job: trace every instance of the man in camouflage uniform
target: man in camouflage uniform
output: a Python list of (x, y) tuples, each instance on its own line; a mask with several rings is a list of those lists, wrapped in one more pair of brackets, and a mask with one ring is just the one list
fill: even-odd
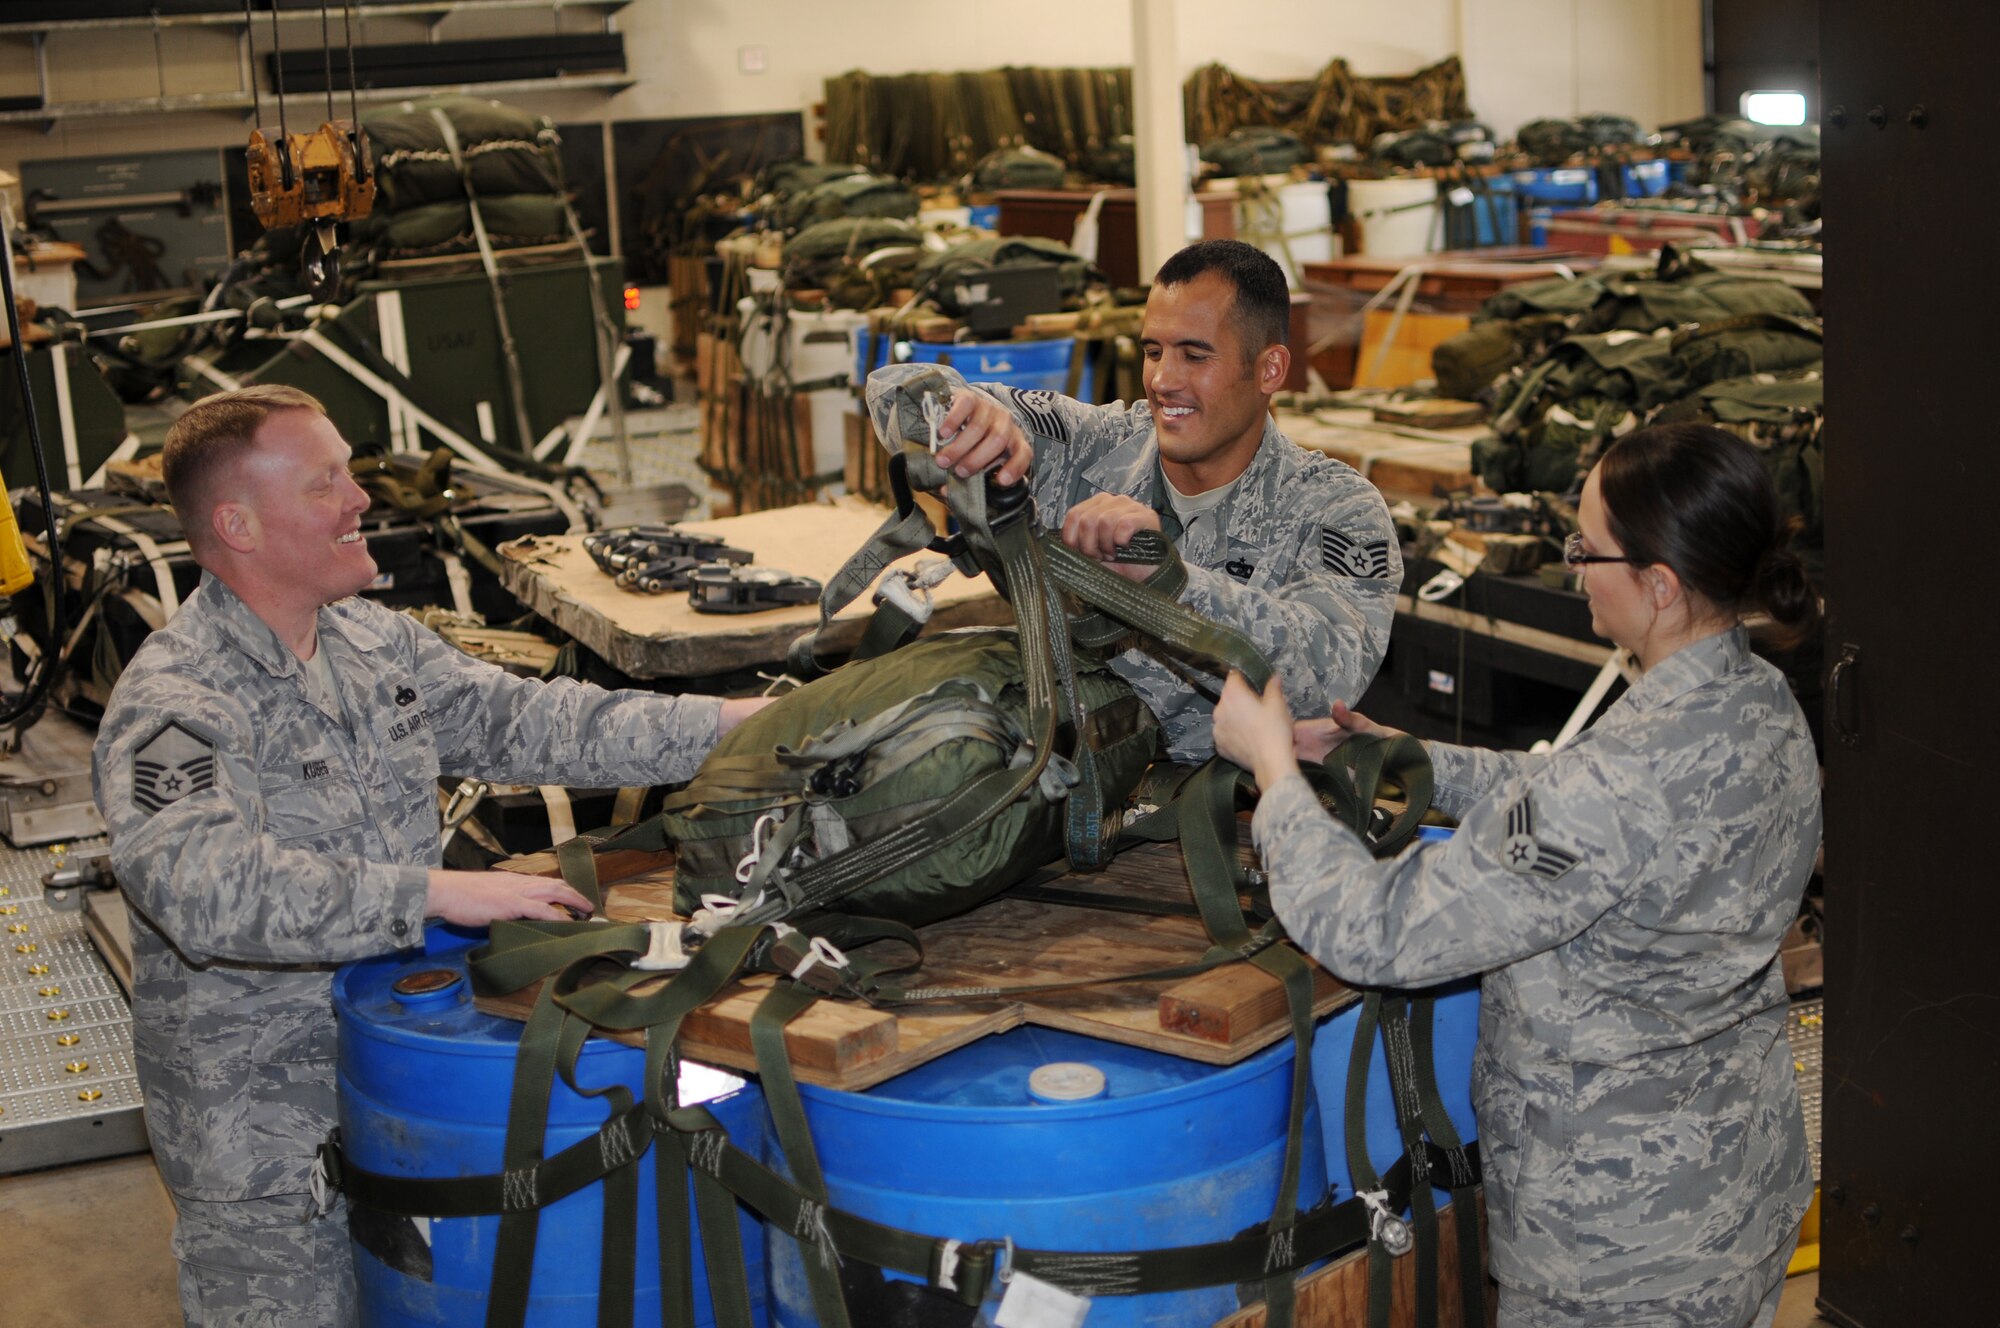
[[(1267, 406), (1289, 371), (1289, 296), (1283, 273), (1267, 255), (1238, 241), (1208, 241), (1187, 248), (1163, 264), (1151, 292), (1142, 331), (1146, 401), (1093, 407), (1052, 393), (983, 383), (970, 390), (953, 370), (941, 370), (956, 387), (951, 408), (939, 423), (940, 458), (966, 476), (996, 464), (1002, 483), (1030, 476), (1040, 521), (1072, 547), (1139, 581), (1153, 569), (1115, 561), (1114, 551), (1141, 529), (1161, 530), (1177, 547), (1189, 573), (1181, 604), (1247, 634), (1274, 664), (1298, 713), (1325, 713), (1332, 700), (1359, 698), (1384, 656), (1402, 570), (1399, 545), (1382, 495), (1346, 464), (1296, 447), (1278, 429)], [(1210, 712), (1221, 680), (1163, 656), (1131, 649), (1112, 663), (1158, 717), (1172, 758), (1197, 763), (1211, 755)], [(866, 395), (876, 431), (890, 449), (929, 433), (919, 402), (898, 389), (940, 369), (929, 365), (894, 365), (871, 374)]]
[(554, 918), (586, 903), (561, 882), (500, 872), (440, 871), (439, 776), (478, 773), (511, 782), (614, 786), (686, 779), (720, 733), (758, 703), (607, 692), (571, 681), (529, 682), (462, 654), (405, 616), (353, 596), (376, 575), (359, 526), (370, 499), (348, 476), (348, 447), (314, 399), (292, 388), (262, 387), (212, 397), (187, 411), (169, 435), (164, 461), (168, 490), (205, 577), (178, 614), (139, 650), (113, 692), (94, 752), (94, 790), (110, 831), (114, 870), (133, 907), (135, 1049), (152, 1147), (179, 1214), (173, 1242), (189, 1324), (344, 1324), (354, 1319), (352, 1268), (342, 1204), (312, 1194), (313, 1153), (334, 1122), (334, 1019), (329, 991), (335, 964), (421, 944), (427, 916), (478, 927), (505, 917)]

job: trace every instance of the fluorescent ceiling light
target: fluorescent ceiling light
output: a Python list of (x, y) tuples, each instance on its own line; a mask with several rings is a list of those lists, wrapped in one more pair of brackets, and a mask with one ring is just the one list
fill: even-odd
[(1741, 98), (1741, 112), (1744, 117), (1754, 122), (1771, 125), (1802, 125), (1805, 121), (1806, 98), (1802, 92), (1781, 90), (1760, 90), (1744, 93)]

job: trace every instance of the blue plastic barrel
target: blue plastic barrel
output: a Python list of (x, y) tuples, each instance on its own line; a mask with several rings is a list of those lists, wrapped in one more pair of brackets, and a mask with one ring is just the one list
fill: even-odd
[[(1470, 1091), (1473, 1057), (1478, 1032), (1479, 986), (1475, 978), (1437, 989), (1433, 1018), (1433, 1060), (1441, 1100), (1462, 1142), (1470, 1142), (1477, 1136)], [(1351, 1197), (1355, 1189), (1347, 1157), (1344, 1121), (1347, 1079), (1361, 1007), (1358, 1002), (1320, 1025), (1315, 1034), (1311, 1071), (1316, 1093), (1324, 1111), (1327, 1168), (1338, 1201)], [(1396, 1119), (1383, 1040), (1378, 1032), (1369, 1065), (1365, 1115), (1368, 1157), (1379, 1176), (1401, 1157), (1404, 1147)], [(1432, 827), (1422, 827), (1426, 842), (1437, 837)], [(1446, 1193), (1437, 1191), (1440, 1204)]]
[[(1220, 1067), (1043, 1028), (1024, 1027), (980, 1041), (861, 1093), (800, 1086), (833, 1205), (867, 1218), (936, 1237), (1001, 1240), (1039, 1249), (1094, 1252), (1168, 1248), (1229, 1238), (1266, 1222), (1277, 1199), (1294, 1058), (1289, 1038), (1232, 1066)], [(1235, 1286), (1176, 1293), (1098, 1298), (1088, 1313), (1089, 1328), (1206, 1326), (1239, 1307)], [(770, 1245), (773, 1323), (795, 1328), (815, 1324), (799, 1246), (787, 1235)], [(1299, 1195), (1307, 1208), (1322, 1196), (1326, 1178), (1317, 1110), (1306, 1121)]]
[(1596, 202), (1598, 195), (1596, 171), (1585, 168), (1535, 168), (1513, 172), (1512, 178), (1516, 192), (1530, 205), (1586, 205)]
[(1630, 198), (1656, 197), (1664, 193), (1670, 179), (1669, 164), (1665, 158), (1646, 161), (1622, 164), (1621, 171), (1625, 197)]
[[(900, 362), (945, 364), (955, 369), (969, 382), (997, 382), (1023, 390), (1042, 389), (1060, 392), (1066, 384), (1070, 361), (1077, 344), (1073, 338), (1022, 341), (937, 343), (915, 341), (893, 342), (887, 337), (872, 337), (862, 328), (852, 334), (855, 342), (857, 382), (893, 358)], [(868, 350), (872, 343), (875, 352), (873, 362), (868, 362)]]
[[(347, 1154), (361, 1168), (393, 1175), (436, 1178), (499, 1172), (521, 1023), (480, 1013), (470, 1003), (463, 940), (439, 933), (427, 937), (430, 952), (419, 958), (392, 956), (345, 966), (333, 983), (338, 1021), (338, 1115)], [(483, 1323), (500, 1218), (486, 1216), (416, 1222), (385, 1218), (366, 1245), (357, 1235), (355, 1257), (361, 1319), (366, 1325), (454, 1325)], [(600, 1182), (542, 1210), (534, 1257), (529, 1324), (595, 1328), (604, 1189)], [(707, 1066), (685, 1066), (682, 1100), (707, 1102), (739, 1147), (761, 1152), (765, 1117), (758, 1088)], [(635, 1302), (638, 1323), (661, 1321), (652, 1150), (641, 1161)], [(639, 1098), (644, 1078), (643, 1050), (593, 1037), (578, 1059), (577, 1081), (587, 1089), (622, 1083)], [(571, 1092), (558, 1075), (551, 1099), (545, 1150), (549, 1155), (595, 1132), (609, 1114), (605, 1101)], [(745, 1211), (740, 1214), (751, 1288), (761, 1324), (764, 1272), (764, 1229)], [(696, 1325), (714, 1324), (696, 1234)]]

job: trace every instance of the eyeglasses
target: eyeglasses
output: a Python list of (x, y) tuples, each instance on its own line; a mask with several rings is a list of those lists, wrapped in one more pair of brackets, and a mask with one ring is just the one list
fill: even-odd
[(1563, 561), (1566, 567), (1573, 571), (1592, 564), (1630, 564), (1636, 561), (1630, 557), (1589, 554), (1584, 551), (1581, 532), (1568, 535), (1563, 544)]

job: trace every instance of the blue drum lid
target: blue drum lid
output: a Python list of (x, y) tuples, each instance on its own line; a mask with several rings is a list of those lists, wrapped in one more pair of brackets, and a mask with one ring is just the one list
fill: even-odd
[[(1290, 1057), (1289, 1040), (1231, 1067), (1217, 1067), (1135, 1047), (1042, 1027), (1024, 1026), (977, 1041), (858, 1094), (879, 1105), (906, 1104), (936, 1115), (936, 1109), (1008, 1109), (1044, 1112), (1102, 1109), (1108, 1104), (1192, 1093), (1260, 1071), (1272, 1056)], [(1076, 1101), (1061, 1101), (1035, 1095), (1029, 1080), (1037, 1070), (1055, 1063), (1075, 1063), (1103, 1074), (1103, 1090)], [(830, 1092), (805, 1086), (807, 1093)]]

